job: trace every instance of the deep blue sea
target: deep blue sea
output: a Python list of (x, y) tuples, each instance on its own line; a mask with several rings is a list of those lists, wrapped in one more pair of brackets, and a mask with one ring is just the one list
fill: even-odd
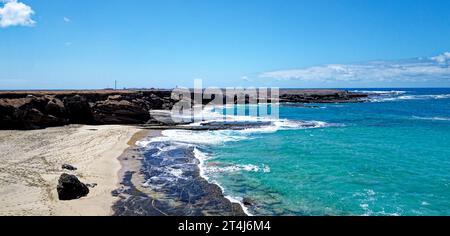
[[(226, 196), (235, 201), (240, 201), (244, 198), (250, 198), (253, 202), (253, 206), (247, 206), (246, 210), (253, 215), (450, 215), (450, 89), (397, 89), (358, 89), (362, 92), (378, 93), (369, 102), (342, 104), (311, 104), (307, 107), (293, 104), (285, 104), (280, 106), (280, 119), (267, 126), (238, 131), (225, 130), (219, 131), (164, 131), (165, 139), (178, 144), (182, 143), (195, 146), (195, 154), (201, 161), (202, 175), (210, 181), (221, 185)], [(223, 108), (212, 111), (216, 113), (229, 113), (229, 108)]]

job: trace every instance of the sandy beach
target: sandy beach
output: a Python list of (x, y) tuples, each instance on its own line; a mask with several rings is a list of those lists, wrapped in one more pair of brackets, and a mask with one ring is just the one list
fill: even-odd
[[(70, 125), (62, 127), (50, 128), (42, 130), (20, 131), (11, 130), (7, 131), (0, 131), (0, 215), (27, 215), (98, 216), (112, 214), (111, 207), (115, 199), (110, 192), (117, 188), (119, 181), (119, 173), (121, 166), (118, 158), (129, 146), (134, 144), (133, 140), (138, 136), (140, 129), (134, 126), (109, 125), (105, 126)], [(88, 196), (77, 200), (69, 201), (59, 201), (56, 189), (59, 176), (64, 172), (74, 174), (84, 183), (97, 184), (97, 187), (91, 188)], [(79, 169), (75, 171), (62, 170), (61, 164), (71, 164)]]

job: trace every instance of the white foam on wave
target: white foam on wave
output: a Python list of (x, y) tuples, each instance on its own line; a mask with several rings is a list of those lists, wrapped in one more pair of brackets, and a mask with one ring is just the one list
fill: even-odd
[(168, 173), (169, 173), (177, 178), (181, 179), (185, 179), (185, 177), (183, 177), (183, 171), (181, 169), (169, 168)]
[[(229, 142), (237, 142), (254, 138), (253, 134), (262, 133), (273, 133), (282, 130), (288, 130), (307, 129), (328, 127), (336, 125), (320, 121), (295, 121), (284, 119), (276, 119), (268, 117), (238, 116), (223, 115), (217, 112), (212, 110), (208, 111), (204, 111), (203, 117), (206, 121), (190, 124), (190, 126), (196, 126), (200, 125), (204, 122), (224, 121), (253, 122), (268, 122), (268, 124), (260, 127), (249, 128), (242, 130), (227, 130), (205, 131), (179, 130), (165, 130), (161, 132), (161, 136), (151, 138), (147, 140), (136, 141), (136, 145), (143, 147), (149, 147), (152, 143), (165, 142), (169, 142), (174, 145), (163, 147), (158, 147), (159, 152), (157, 154), (179, 148), (179, 145), (186, 145), (189, 147), (194, 147), (193, 154), (199, 162), (199, 172), (200, 176), (209, 182), (215, 184), (221, 188), (222, 192), (226, 192), (224, 188), (218, 182), (213, 180), (209, 177), (211, 173), (224, 172), (238, 172), (242, 171), (266, 173), (270, 173), (270, 167), (263, 164), (259, 166), (252, 164), (245, 164), (220, 167), (210, 166), (206, 166), (206, 161), (212, 157), (198, 149), (202, 146), (219, 145)], [(248, 209), (242, 202), (241, 198), (227, 195), (225, 197), (233, 203), (239, 203), (247, 215), (251, 215)], [(181, 170), (173, 169), (169, 171), (169, 177), (183, 178)], [(150, 185), (152, 181), (151, 179), (145, 184)]]
[(228, 142), (234, 142), (244, 140), (250, 138), (237, 134), (239, 133), (231, 130), (206, 131), (201, 131), (179, 130), (166, 130), (161, 132), (165, 137), (160, 137), (161, 141), (173, 141), (184, 142), (193, 144), (214, 145), (219, 145)]
[(384, 94), (389, 95), (387, 94), (394, 95), (398, 95), (407, 93), (406, 91), (390, 90), (389, 91), (385, 90), (374, 91), (368, 90), (354, 90), (350, 92), (354, 92), (358, 93), (375, 94), (382, 95)]
[(450, 98), (450, 94), (440, 94), (438, 95), (413, 95), (403, 96), (399, 96), (398, 99), (403, 100), (415, 100), (432, 99), (446, 99)]
[(199, 162), (200, 176), (204, 179), (208, 181), (210, 181), (210, 178), (205, 174), (206, 170), (206, 166), (205, 163), (209, 158), (209, 156), (202, 152), (197, 148), (194, 148), (194, 155)]
[(378, 97), (370, 98), (369, 100), (373, 102), (383, 102), (390, 101), (409, 100), (431, 100), (444, 99), (448, 99), (450, 98), (450, 94), (439, 94), (435, 95), (405, 95), (401, 96), (385, 97)]
[(202, 117), (202, 121), (195, 122), (187, 125), (185, 126), (199, 126), (205, 123), (210, 122), (221, 122), (225, 121), (230, 122), (273, 122), (279, 120), (279, 119), (269, 116), (271, 115), (265, 116), (256, 116), (246, 115), (232, 114), (234, 115), (228, 114), (223, 114), (217, 110), (223, 109), (228, 107), (229, 105), (225, 106), (221, 106), (211, 107), (208, 109), (203, 110), (201, 114), (198, 115), (198, 117)]
[(261, 133), (274, 133), (281, 130), (294, 130), (305, 129), (322, 128), (334, 126), (338, 126), (335, 124), (330, 124), (325, 122), (319, 121), (293, 121), (285, 119), (281, 119), (276, 121), (270, 122), (270, 124), (257, 127), (248, 128), (241, 130), (229, 130), (207, 131), (197, 132), (199, 131), (181, 131), (175, 131), (163, 132), (163, 134), (169, 136), (174, 140), (184, 140), (191, 143), (204, 144), (221, 144), (225, 143), (238, 141), (255, 138), (251, 135)]
[(435, 94), (413, 95), (407, 95), (408, 91), (392, 90), (381, 90), (377, 91), (365, 90), (354, 90), (351, 92), (356, 92), (369, 94), (369, 99), (368, 100), (372, 102), (386, 102), (390, 101), (409, 100), (417, 100), (438, 99), (448, 99), (450, 98), (450, 94)]
[(413, 119), (427, 120), (440, 121), (450, 121), (450, 117), (425, 117), (413, 116)]
[(283, 120), (279, 120), (274, 122), (273, 122), (269, 125), (260, 127), (244, 129), (244, 130), (239, 131), (239, 133), (244, 134), (267, 133), (274, 133), (281, 130), (296, 130), (305, 129), (322, 128), (334, 126), (339, 126), (336, 124), (330, 124), (325, 122), (319, 121), (299, 121)]
[[(166, 130), (162, 131), (162, 136), (152, 138), (149, 140), (142, 140), (135, 143), (139, 146), (144, 147), (154, 142), (175, 142), (199, 145), (220, 145), (229, 142), (235, 142), (255, 138), (251, 135), (261, 133), (274, 133), (281, 130), (294, 130), (305, 129), (322, 128), (334, 126), (339, 126), (336, 124), (331, 124), (320, 121), (295, 121), (284, 119), (279, 119), (269, 122), (269, 124), (258, 127), (253, 127), (241, 130), (222, 130), (206, 131), (184, 130)], [(254, 118), (250, 117), (246, 121), (254, 122)], [(202, 125), (200, 124), (192, 124), (195, 125)], [(239, 118), (243, 120), (243, 118)]]
[[(200, 175), (201, 177), (211, 183), (216, 185), (220, 188), (223, 193), (225, 193), (225, 190), (223, 186), (219, 183), (217, 181), (211, 180), (207, 174), (205, 174), (207, 169), (205, 164), (206, 160), (211, 159), (208, 155), (203, 152), (201, 152), (198, 148), (194, 148), (194, 156), (199, 160), (200, 164), (199, 163)], [(231, 196), (229, 195), (225, 195), (225, 199), (226, 197), (230, 202), (239, 204), (243, 210), (246, 215), (251, 216), (253, 215), (249, 212), (249, 210), (242, 202), (243, 199), (236, 197)]]
[(199, 160), (200, 176), (203, 178), (209, 181), (210, 179), (208, 174), (214, 173), (229, 172), (229, 173), (234, 172), (238, 172), (242, 171), (253, 172), (270, 173), (270, 167), (267, 165), (263, 164), (260, 166), (255, 165), (251, 164), (242, 164), (227, 166), (222, 167), (212, 166), (207, 167), (206, 164), (207, 160), (211, 159), (211, 157), (197, 148), (194, 148), (193, 155)]
[(266, 165), (262, 164), (264, 165), (259, 166), (251, 164), (247, 164), (243, 165), (236, 165), (221, 167), (208, 167), (207, 171), (209, 172), (207, 173), (219, 173), (228, 172), (228, 173), (245, 171), (248, 172), (255, 172), (270, 173), (270, 167)]

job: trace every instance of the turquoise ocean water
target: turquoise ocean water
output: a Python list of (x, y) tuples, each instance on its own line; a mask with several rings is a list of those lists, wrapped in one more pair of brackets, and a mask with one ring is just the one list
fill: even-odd
[[(196, 146), (196, 155), (201, 161), (202, 175), (210, 181), (219, 184), (229, 198), (238, 201), (245, 197), (250, 199), (255, 203), (251, 206), (247, 206), (247, 211), (254, 215), (450, 215), (450, 89), (378, 89), (370, 91), (380, 94), (369, 102), (346, 104), (316, 104), (312, 109), (293, 104), (280, 105), (280, 119), (269, 126), (240, 131), (211, 131), (207, 132), (179, 131), (166, 131), (162, 133), (175, 142), (183, 142)], [(230, 108), (224, 108), (213, 111), (217, 113), (230, 113)]]

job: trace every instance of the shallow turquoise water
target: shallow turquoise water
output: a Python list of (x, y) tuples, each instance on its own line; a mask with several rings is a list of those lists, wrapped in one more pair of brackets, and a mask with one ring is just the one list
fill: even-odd
[(319, 104), (320, 108), (305, 108), (293, 105), (283, 105), (280, 110), (281, 119), (292, 121), (323, 121), (328, 125), (315, 128), (290, 128), (267, 131), (243, 133), (232, 132), (216, 134), (208, 133), (205, 138), (213, 136), (222, 138), (231, 137), (228, 141), (204, 145), (200, 147), (209, 157), (206, 163), (205, 172), (211, 181), (217, 182), (224, 188), (225, 194), (237, 198), (250, 197), (257, 204), (248, 208), (252, 214), (259, 215), (450, 215), (450, 95), (450, 89), (397, 89), (405, 92), (389, 95), (374, 102), (353, 104)]

